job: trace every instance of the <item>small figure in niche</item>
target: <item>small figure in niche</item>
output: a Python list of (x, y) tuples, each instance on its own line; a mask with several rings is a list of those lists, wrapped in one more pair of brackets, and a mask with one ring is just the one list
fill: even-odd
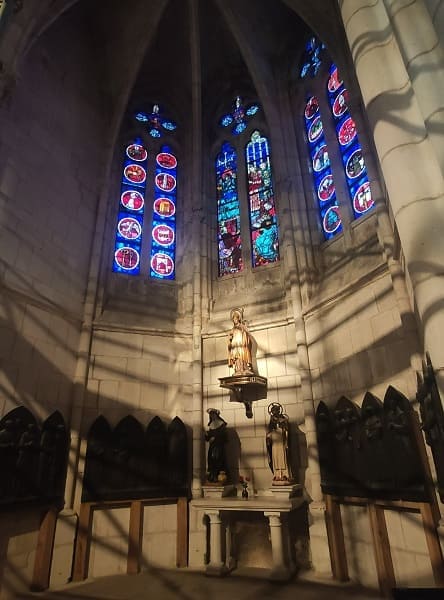
[(229, 333), (228, 350), (228, 366), (234, 368), (234, 374), (254, 374), (252, 366), (252, 353), (251, 355), (252, 341), (243, 318), (243, 308), (236, 308), (231, 310), (230, 317), (233, 322), (233, 327)]
[(283, 408), (281, 404), (274, 402), (269, 405), (268, 410), (270, 417), (266, 439), (267, 450), (270, 468), (273, 474), (273, 480), (272, 485), (287, 485), (292, 483), (292, 478), (289, 460), (289, 420), (287, 415), (283, 413)]
[(205, 435), (205, 438), (209, 443), (207, 462), (207, 481), (210, 483), (219, 483), (219, 476), (222, 472), (227, 473), (225, 450), (226, 437), (226, 429), (227, 423), (220, 416), (220, 411), (210, 407), (207, 411), (209, 415), (208, 430)]

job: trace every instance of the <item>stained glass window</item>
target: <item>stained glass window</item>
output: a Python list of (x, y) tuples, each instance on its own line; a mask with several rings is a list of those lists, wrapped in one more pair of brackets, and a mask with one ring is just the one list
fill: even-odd
[(147, 127), (147, 131), (152, 138), (161, 138), (165, 133), (165, 131), (170, 132), (175, 130), (177, 126), (174, 122), (164, 117), (158, 104), (155, 104), (151, 113), (141, 112), (136, 113), (135, 118), (138, 122), (146, 123)]
[(125, 150), (122, 172), (120, 203), (116, 232), (113, 271), (134, 275), (140, 273), (140, 263), (146, 183), (148, 153), (140, 139), (135, 139), (133, 143), (129, 144)]
[(176, 225), (176, 219), (177, 161), (169, 146), (163, 145), (156, 157), (156, 166), (154, 180), (154, 195), (151, 248), (150, 267), (150, 276), (161, 279), (174, 279), (175, 275)]
[(307, 42), (301, 62), (300, 73), (300, 78), (315, 77), (318, 73), (322, 65), (322, 56), (326, 46), (314, 36), (311, 36)]
[(325, 238), (330, 239), (342, 230), (340, 213), (337, 201), (333, 176), (330, 165), (330, 160), (324, 133), (323, 125), (320, 113), (318, 97), (312, 96), (308, 98), (305, 106), (304, 115), (305, 126), (307, 137), (307, 143), (312, 164), (312, 173), (314, 186), (317, 194), (318, 205), (322, 227)]
[(327, 85), (329, 103), (334, 121), (349, 193), (355, 217), (356, 219), (371, 209), (374, 205), (362, 150), (359, 141), (355, 123), (350, 114), (348, 106), (349, 97), (348, 92), (340, 78), (337, 68), (333, 63), (330, 68), (330, 74)]
[(219, 276), (239, 272), (243, 269), (242, 256), (242, 247), (240, 231), (240, 210), (237, 187), (237, 157), (235, 149), (229, 143), (224, 142), (215, 161), (218, 220), (218, 245), (219, 267)]
[(259, 104), (250, 104), (245, 107), (241, 99), (238, 95), (234, 102), (234, 107), (233, 111), (224, 115), (220, 120), (220, 125), (223, 127), (228, 127), (232, 125), (231, 131), (233, 135), (238, 135), (247, 129), (247, 124), (250, 118), (258, 112), (259, 108)]
[(269, 146), (267, 138), (261, 135), (258, 131), (254, 131), (249, 142), (246, 147), (246, 158), (248, 185), (250, 226), (252, 249), (252, 261), (253, 267), (269, 264), (279, 260), (279, 246), (272, 178)]

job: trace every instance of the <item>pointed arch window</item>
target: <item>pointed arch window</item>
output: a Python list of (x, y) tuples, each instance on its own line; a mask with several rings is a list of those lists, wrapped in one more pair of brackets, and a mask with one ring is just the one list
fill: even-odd
[(276, 262), (279, 258), (279, 245), (272, 177), (270, 155), (268, 140), (256, 130), (252, 134), (249, 142), (246, 147), (246, 160), (248, 185), (250, 228), (252, 252), (252, 266), (256, 267)]
[(340, 212), (337, 200), (333, 176), (330, 164), (330, 159), (324, 133), (323, 125), (320, 113), (319, 101), (316, 96), (310, 96), (305, 104), (304, 117), (308, 150), (311, 158), (313, 183), (316, 191), (319, 214), (325, 239), (330, 239), (342, 231)]
[[(147, 274), (153, 279), (162, 280), (171, 280), (175, 278), (177, 183), (178, 160), (169, 145), (154, 146), (160, 142), (151, 140), (148, 147), (141, 138), (136, 138), (125, 147), (121, 178), (120, 200), (115, 237), (113, 272), (131, 275)], [(164, 120), (159, 124), (167, 130), (172, 122)], [(140, 117), (146, 113), (138, 113), (135, 117), (137, 121), (148, 122)], [(152, 123), (148, 123), (149, 128), (148, 133), (152, 138), (160, 137), (151, 135)]]
[[(245, 268), (242, 256), (243, 244), (247, 235), (245, 222), (244, 237), (241, 236), (241, 205), (237, 186), (241, 185), (241, 198), (244, 196), (246, 182), (246, 196), (248, 200), (249, 231), (251, 254), (251, 262), (253, 269), (279, 261), (279, 243), (269, 144), (268, 139), (257, 130), (253, 131), (244, 149), (245, 154), (246, 180), (238, 178), (238, 159), (242, 134), (249, 135), (246, 131), (252, 119), (260, 109), (259, 103), (245, 104), (239, 95), (232, 104), (233, 110), (219, 118), (219, 125), (223, 128), (228, 128), (233, 136), (233, 143), (223, 142), (215, 161), (217, 210), (219, 276), (241, 272)], [(242, 164), (244, 159), (240, 153)]]
[(332, 63), (330, 69), (330, 75), (327, 82), (327, 93), (332, 115), (335, 125), (336, 134), (340, 150), (349, 194), (355, 218), (358, 218), (371, 209), (374, 205), (362, 149), (359, 143), (358, 135), (355, 122), (352, 117), (348, 108), (349, 98), (348, 91), (340, 77), (336, 65)]
[(219, 276), (240, 272), (243, 268), (242, 257), (242, 244), (240, 230), (240, 210), (237, 187), (237, 155), (234, 147), (227, 142), (223, 142), (219, 153), (216, 158), (215, 168), (216, 172), (216, 185), (217, 201)]

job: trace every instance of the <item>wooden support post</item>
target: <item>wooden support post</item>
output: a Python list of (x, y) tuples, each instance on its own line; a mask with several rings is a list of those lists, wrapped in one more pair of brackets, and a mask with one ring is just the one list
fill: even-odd
[(444, 565), (442, 552), (439, 537), (434, 519), (435, 517), (432, 506), (427, 503), (421, 503), (420, 506), (422, 521), (429, 553), (434, 579), (437, 586), (444, 586)]
[(392, 591), (396, 584), (394, 571), (390, 549), (390, 546), (384, 513), (384, 509), (380, 506), (370, 503), (368, 506), (368, 511), (370, 522), (370, 527), (373, 539), (373, 545), (379, 585), (380, 591), (384, 596), (391, 597)]
[(31, 586), (31, 590), (35, 592), (40, 592), (45, 590), (49, 587), (51, 566), (53, 549), (58, 510), (56, 507), (50, 507), (45, 513), (41, 522), (38, 535), (33, 575)]
[(179, 497), (177, 500), (177, 529), (176, 552), (176, 567), (186, 567), (188, 563), (188, 499), (185, 497)]
[(130, 512), (128, 545), (127, 568), (127, 574), (136, 574), (140, 572), (140, 567), (142, 547), (143, 527), (144, 507), (141, 500), (131, 502)]
[(334, 500), (331, 495), (325, 495), (326, 509), (326, 523), (328, 540), (333, 577), (340, 581), (348, 581), (349, 579), (347, 562), (341, 515), (339, 503)]
[(75, 550), (73, 574), (72, 580), (75, 582), (84, 580), (88, 576), (91, 535), (93, 508), (91, 503), (82, 503), (80, 507), (79, 522)]

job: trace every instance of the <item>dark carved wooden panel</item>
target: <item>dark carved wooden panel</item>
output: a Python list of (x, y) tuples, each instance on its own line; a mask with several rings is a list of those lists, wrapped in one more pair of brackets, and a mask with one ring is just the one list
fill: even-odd
[(0, 505), (4, 506), (34, 503), (49, 502), (59, 505), (63, 505), (64, 486), (66, 477), (67, 459), (69, 446), (69, 436), (61, 413), (55, 412), (40, 426), (31, 412), (26, 407), (17, 407), (0, 420), (0, 463), (2, 467), (2, 475), (0, 479)]
[(88, 434), (84, 482), (82, 501), (117, 500), (157, 497), (172, 497), (188, 494), (189, 479), (188, 458), (188, 434), (185, 426), (177, 416), (167, 427), (159, 417), (154, 417), (144, 431), (142, 426), (133, 416), (127, 416), (112, 430), (105, 418), (101, 415), (92, 425)]
[(430, 358), (427, 354), (426, 360), (423, 364), (422, 375), (417, 373), (417, 391), (416, 398), (420, 405), (421, 421), (421, 426), (425, 435), (426, 443), (430, 446), (435, 466), (439, 493), (441, 501), (444, 502), (444, 411)]
[(343, 496), (351, 496), (420, 501), (427, 501), (426, 480), (415, 436), (412, 408), (407, 398), (391, 386), (387, 390), (383, 403), (371, 393), (366, 393), (360, 409), (346, 398), (340, 398), (333, 409), (329, 409), (324, 403), (320, 403), (316, 413), (316, 420), (322, 488), (325, 493)]

